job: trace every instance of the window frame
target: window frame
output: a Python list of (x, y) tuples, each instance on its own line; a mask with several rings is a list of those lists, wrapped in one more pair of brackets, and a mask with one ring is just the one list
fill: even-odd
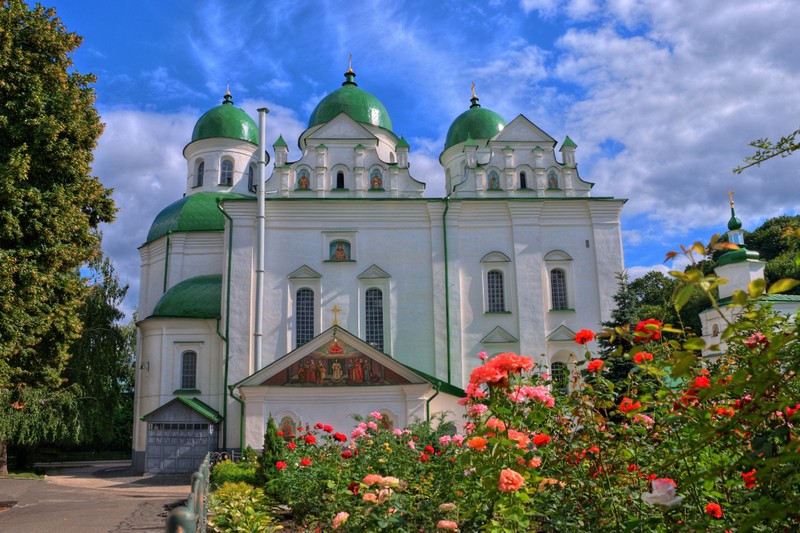
[[(481, 272), (483, 291), (483, 302), (484, 314), (511, 314), (515, 308), (514, 292), (512, 272), (512, 263), (510, 258), (504, 253), (498, 251), (494, 251), (486, 254), (481, 260)], [(490, 300), (490, 289), (489, 272), (496, 272), (502, 275), (502, 296), (503, 310), (496, 310), (492, 304), (494, 300)]]
[[(294, 311), (293, 315), (294, 321), (294, 348), (296, 349), (310, 342), (316, 335), (317, 328), (316, 309), (317, 309), (316, 300), (317, 295), (313, 288), (306, 286), (302, 286), (294, 291), (293, 307)], [(301, 293), (306, 294), (310, 294), (310, 298), (308, 303), (310, 303), (310, 323), (311, 328), (310, 335), (305, 324), (301, 324), (300, 311), (300, 297)], [(301, 342), (301, 330), (304, 336)], [(307, 339), (304, 337), (309, 334)], [(309, 310), (304, 308), (304, 311)]]
[(507, 312), (505, 299), (504, 280), (503, 271), (497, 268), (488, 271), (486, 275), (487, 297), (487, 312)]
[(195, 165), (195, 170), (193, 178), (193, 188), (203, 187), (205, 168), (205, 162), (203, 159), (199, 159)]
[[(383, 290), (378, 287), (370, 287), (365, 291), (364, 302), (364, 319), (365, 323), (364, 336), (365, 342), (376, 349), (382, 352), (385, 344), (385, 327)], [(377, 304), (370, 302), (370, 295), (377, 293), (379, 297)], [(374, 342), (373, 338), (380, 338), (377, 345), (377, 339)], [(370, 316), (374, 312), (377, 316)]]
[[(545, 266), (544, 274), (545, 278), (545, 286), (547, 287), (546, 302), (547, 309), (551, 312), (574, 312), (575, 308), (575, 296), (573, 272), (573, 258), (563, 250), (552, 250), (546, 254), (544, 258)], [(555, 306), (553, 272), (557, 270), (563, 272), (563, 286), (565, 302), (564, 303), (565, 307)]]

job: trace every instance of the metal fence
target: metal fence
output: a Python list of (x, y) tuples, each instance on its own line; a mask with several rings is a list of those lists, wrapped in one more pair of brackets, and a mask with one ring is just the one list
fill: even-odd
[(205, 533), (207, 522), (207, 503), (211, 469), (217, 463), (230, 458), (226, 452), (210, 452), (206, 456), (196, 472), (191, 475), (191, 491), (187, 498), (186, 505), (176, 507), (167, 516), (165, 529), (166, 533)]

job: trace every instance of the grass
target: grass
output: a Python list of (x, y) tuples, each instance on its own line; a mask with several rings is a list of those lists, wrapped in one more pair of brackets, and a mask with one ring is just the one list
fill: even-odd
[(7, 479), (31, 479), (40, 480), (45, 478), (44, 474), (39, 474), (33, 471), (19, 471), (15, 472), (11, 472), (6, 476), (0, 476), (1, 477)]

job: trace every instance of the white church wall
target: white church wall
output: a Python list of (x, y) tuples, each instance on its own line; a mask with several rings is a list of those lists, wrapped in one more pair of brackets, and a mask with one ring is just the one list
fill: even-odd
[[(190, 143), (185, 147), (184, 152), (187, 162), (186, 194), (190, 195), (201, 191), (222, 192), (236, 192), (248, 195), (247, 178), (247, 171), (257, 151), (257, 146), (249, 142), (236, 139), (216, 139), (203, 139)], [(231, 184), (227, 185), (220, 182), (220, 173), (222, 160), (227, 158), (233, 162), (233, 175)], [(204, 163), (203, 181), (202, 185), (197, 186), (197, 170), (200, 160)]]

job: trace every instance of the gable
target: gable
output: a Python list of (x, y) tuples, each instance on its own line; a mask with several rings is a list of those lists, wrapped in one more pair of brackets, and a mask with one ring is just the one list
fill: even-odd
[(542, 145), (552, 144), (553, 148), (557, 141), (521, 114), (514, 119), (510, 123), (492, 139), (496, 142), (523, 142), (536, 143)]
[(314, 146), (319, 142), (338, 139), (357, 140), (367, 143), (374, 142), (375, 137), (371, 132), (342, 112), (332, 120), (324, 124), (305, 139), (307, 145)]
[(177, 397), (147, 414), (140, 417), (141, 420), (148, 422), (206, 422), (210, 421), (214, 423), (220, 422), (223, 418), (218, 412), (197, 398)]
[(373, 265), (367, 269), (356, 277), (359, 279), (388, 279), (392, 277), (379, 267), (377, 265)]
[(574, 342), (576, 333), (569, 328), (562, 324), (554, 330), (546, 337), (546, 341), (565, 341)]
[(308, 266), (304, 265), (291, 273), (290, 273), (288, 277), (290, 279), (318, 279), (323, 276)]
[(497, 326), (487, 335), (479, 342), (486, 344), (496, 344), (515, 343), (519, 341), (516, 338), (501, 327)]
[(255, 386), (319, 387), (353, 387), (419, 384), (428, 382), (424, 377), (365, 343), (339, 326), (334, 326), (304, 345), (291, 352), (237, 384), (242, 387)]

